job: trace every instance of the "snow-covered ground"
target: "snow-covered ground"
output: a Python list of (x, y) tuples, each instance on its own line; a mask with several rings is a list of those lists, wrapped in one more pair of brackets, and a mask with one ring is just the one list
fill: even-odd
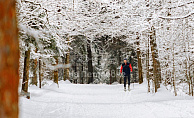
[(24, 97), (20, 97), (20, 118), (163, 118), (172, 117), (177, 118), (181, 117), (189, 118), (194, 117), (194, 98), (189, 96), (179, 96), (175, 97), (172, 93), (168, 91), (162, 86), (156, 94), (151, 94), (147, 93), (146, 82), (141, 85), (137, 84), (131, 85), (132, 90), (129, 92), (123, 92), (123, 85), (119, 84), (113, 85), (99, 84), (101, 85), (92, 84), (88, 85), (72, 84), (67, 81), (59, 81), (59, 88), (54, 84), (49, 84), (40, 89), (34, 86), (29, 87), (29, 91), (31, 92), (31, 99), (27, 99)]

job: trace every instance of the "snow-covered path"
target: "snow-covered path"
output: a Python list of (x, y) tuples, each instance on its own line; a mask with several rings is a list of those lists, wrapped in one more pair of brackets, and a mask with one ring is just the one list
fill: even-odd
[(171, 93), (162, 87), (157, 94), (148, 94), (146, 84), (141, 85), (137, 84), (131, 86), (132, 90), (129, 92), (123, 92), (123, 85), (118, 84), (116, 85), (107, 85), (103, 84), (99, 85), (84, 85), (68, 84), (68, 82), (60, 81), (59, 84), (59, 88), (57, 88), (55, 84), (48, 85), (41, 89), (33, 86), (28, 89), (31, 93), (31, 99), (27, 99), (23, 97), (20, 97), (20, 117), (23, 118), (148, 118), (155, 118), (178, 117), (186, 117), (184, 118), (194, 117), (194, 98), (187, 96), (180, 96), (176, 97)]

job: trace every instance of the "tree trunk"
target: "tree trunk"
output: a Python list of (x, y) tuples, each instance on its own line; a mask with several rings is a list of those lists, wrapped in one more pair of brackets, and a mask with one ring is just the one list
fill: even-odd
[[(34, 58), (33, 63), (32, 67), (33, 65), (32, 69), (33, 67), (33, 72), (32, 85), (36, 85), (37, 87), (37, 62), (38, 64), (37, 59), (35, 59)], [(37, 54), (37, 47), (35, 51)]]
[(41, 88), (42, 77), (41, 70), (41, 58), (39, 58), (39, 88)]
[[(162, 83), (161, 70), (160, 63), (158, 59), (157, 62), (157, 77), (160, 84), (158, 84), (159, 89), (160, 87), (161, 82)], [(158, 50), (157, 49), (157, 51), (158, 51)], [(157, 53), (158, 55), (158, 52)]]
[(88, 63), (88, 75), (89, 73), (88, 80), (88, 84), (89, 84), (93, 82), (93, 71), (92, 58), (92, 53), (90, 44), (90, 40), (88, 40), (87, 43), (87, 49)]
[(122, 51), (118, 50), (118, 66), (120, 66), (122, 62), (121, 61), (121, 52)]
[[(193, 84), (192, 86), (192, 97), (193, 95)], [(193, 71), (193, 77), (194, 75), (194, 69)], [(194, 77), (190, 78), (192, 79), (192, 82)]]
[(153, 70), (154, 84), (155, 92), (157, 92), (158, 85), (156, 84), (158, 84), (157, 71), (157, 67), (156, 52), (156, 44), (155, 40), (156, 42), (155, 37), (155, 30), (153, 26), (152, 26), (151, 30), (150, 41), (151, 49), (153, 64)]
[(177, 96), (176, 88), (175, 79), (176, 79), (175, 74), (175, 63), (174, 59), (175, 61), (174, 56), (174, 41), (173, 44), (173, 83), (175, 96)]
[(187, 82), (189, 86), (189, 95), (191, 95), (191, 80), (188, 74), (188, 65), (187, 67), (188, 63), (187, 65), (188, 62), (186, 62), (185, 65), (186, 69), (185, 70), (185, 74), (187, 81)]
[(0, 3), (1, 12), (0, 13), (0, 117), (3, 118), (18, 118), (18, 93), (19, 73), (19, 50), (18, 33), (16, 21), (15, 6), (15, 0), (1, 0)]
[[(193, 80), (191, 74), (191, 67), (190, 63), (188, 69), (188, 73), (189, 77), (188, 75), (190, 82), (190, 88), (191, 86), (190, 90), (192, 97), (193, 95)], [(188, 61), (190, 62), (190, 56)]]
[[(64, 80), (70, 80), (69, 73), (69, 68), (65, 68), (64, 71)], [(69, 64), (69, 58), (70, 56), (69, 51), (66, 55), (65, 62), (65, 64)]]
[(30, 49), (29, 47), (28, 51), (25, 51), (24, 64), (23, 78), (22, 87), (22, 91), (27, 92), (28, 92), (28, 87), (29, 73), (30, 57)]
[(115, 68), (114, 71), (114, 82), (117, 82), (117, 75), (116, 77), (117, 73), (117, 68)]
[(193, 82), (192, 77), (190, 77), (191, 83), (191, 94), (193, 97)]
[(81, 63), (81, 66), (79, 72), (80, 84), (83, 84), (84, 73), (83, 72), (83, 63)]
[[(69, 68), (70, 67), (64, 69), (64, 80), (70, 80), (69, 73)], [(69, 50), (70, 52), (69, 48), (68, 51), (66, 55), (65, 62), (65, 64), (69, 64), (70, 60), (69, 61), (70, 55)], [(68, 42), (68, 46), (71, 44)], [(69, 38), (66, 40), (69, 41), (69, 39)]]
[(110, 85), (112, 81), (112, 77), (111, 68), (110, 70)]
[(147, 71), (146, 76), (148, 84), (148, 92), (150, 92), (150, 85), (149, 72), (149, 36), (148, 39), (148, 46), (147, 53), (146, 57), (147, 55), (146, 59), (146, 63)]
[(152, 25), (151, 29), (150, 42), (151, 47), (151, 51), (153, 63), (153, 70), (154, 84), (155, 92), (157, 92), (157, 89), (160, 88), (161, 78), (161, 73), (160, 62), (157, 60), (158, 56), (158, 52), (157, 48), (156, 39), (155, 29)]
[[(58, 84), (58, 68), (54, 70), (54, 82)], [(58, 57), (55, 57), (56, 63), (54, 66), (56, 66), (58, 63)]]
[(139, 41), (139, 36), (137, 36), (137, 45), (138, 49), (137, 47), (137, 52), (138, 66), (138, 70), (139, 80), (139, 84), (143, 83), (143, 77), (142, 70), (142, 66), (140, 54)]
[[(73, 77), (74, 83), (78, 84), (77, 83), (77, 75), (78, 77), (77, 73), (78, 75), (77, 70), (77, 60), (75, 60), (74, 63), (75, 63), (74, 67), (74, 71), (75, 75), (74, 73), (74, 79)], [(78, 62), (78, 64), (79, 64), (79, 63)]]

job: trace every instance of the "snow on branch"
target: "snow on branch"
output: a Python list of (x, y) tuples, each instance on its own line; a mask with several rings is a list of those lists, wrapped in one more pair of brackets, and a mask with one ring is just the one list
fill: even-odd
[(159, 16), (159, 18), (164, 19), (174, 20), (187, 18), (193, 15), (194, 13), (194, 12), (190, 12), (190, 13), (184, 16), (176, 17), (169, 17)]
[(167, 7), (167, 9), (174, 9), (180, 7), (182, 7), (186, 5), (194, 3), (194, 1), (189, 1), (191, 2), (184, 3), (180, 5), (171, 7)]

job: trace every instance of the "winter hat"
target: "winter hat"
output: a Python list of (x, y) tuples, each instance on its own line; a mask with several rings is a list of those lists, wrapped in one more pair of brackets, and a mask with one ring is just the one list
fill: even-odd
[(124, 60), (127, 60), (125, 57)]

